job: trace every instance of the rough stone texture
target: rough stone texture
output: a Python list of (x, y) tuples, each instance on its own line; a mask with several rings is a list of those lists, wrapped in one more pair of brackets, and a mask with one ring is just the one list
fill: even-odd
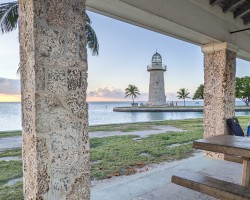
[(44, 200), (60, 200), (89, 199), (90, 187), (89, 178), (90, 164), (89, 160), (88, 119), (86, 98), (87, 80), (87, 63), (86, 40), (84, 30), (85, 20), (84, 16), (85, 4), (85, 0), (19, 0), (20, 41), (21, 75), (22, 86), (23, 148), (24, 192), (24, 198), (27, 200), (35, 199)]
[[(166, 71), (162, 69), (161, 70), (159, 66), (154, 67), (154, 65), (153, 64), (150, 70), (148, 68), (148, 70), (150, 73), (149, 93), (148, 105), (155, 106), (162, 105), (166, 105), (166, 100), (164, 82), (164, 71)], [(158, 69), (153, 69), (156, 68)]]
[[(210, 52), (204, 52), (204, 74), (205, 78), (204, 97), (204, 137), (206, 138), (211, 137), (217, 135), (223, 135), (231, 134), (228, 129), (226, 122), (226, 119), (235, 116), (235, 83), (236, 61), (236, 53), (226, 49)], [(208, 153), (206, 154), (211, 155), (214, 157), (224, 157), (220, 154)]]

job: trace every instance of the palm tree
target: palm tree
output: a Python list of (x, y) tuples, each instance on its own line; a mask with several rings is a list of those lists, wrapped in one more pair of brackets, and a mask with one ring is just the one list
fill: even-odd
[[(12, 31), (16, 29), (18, 25), (18, 1), (14, 1), (9, 3), (4, 3), (0, 4), (0, 25), (1, 33), (7, 33)], [(91, 21), (86, 12), (85, 14), (86, 20), (86, 24), (84, 28), (85, 30), (86, 35), (87, 43), (88, 48), (91, 50), (93, 56), (94, 55), (98, 55), (99, 53), (99, 45), (97, 37), (95, 32), (91, 26)]]
[(127, 88), (125, 90), (125, 98), (131, 96), (132, 98), (132, 103), (133, 101), (132, 105), (134, 105), (134, 99), (137, 98), (137, 95), (140, 95), (139, 90), (135, 85), (133, 85), (129, 84)]
[(185, 105), (185, 99), (187, 98), (191, 98), (187, 96), (191, 93), (188, 92), (188, 89), (182, 88), (177, 92), (178, 95), (177, 96), (179, 99), (183, 99), (184, 101), (184, 107)]

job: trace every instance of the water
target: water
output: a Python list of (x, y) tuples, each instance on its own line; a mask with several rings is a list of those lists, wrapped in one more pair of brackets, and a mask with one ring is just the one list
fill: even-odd
[(9, 130), (20, 130), (21, 128), (21, 104), (19, 103), (0, 103), (0, 131)]
[[(136, 112), (113, 112), (113, 107), (123, 107), (130, 106), (130, 102), (89, 102), (89, 125), (107, 124), (122, 123), (138, 122), (153, 121), (162, 120), (181, 119), (202, 118), (204, 113), (200, 112)], [(0, 131), (13, 130), (21, 130), (21, 107), (20, 103), (0, 103)], [(193, 106), (198, 105), (196, 101), (187, 101), (185, 106)], [(236, 115), (238, 116), (245, 115), (249, 115), (250, 112), (237, 112)], [(244, 102), (236, 102), (236, 105), (244, 105)], [(199, 101), (199, 106), (203, 105), (203, 101)], [(179, 106), (183, 105), (183, 102), (177, 102)]]

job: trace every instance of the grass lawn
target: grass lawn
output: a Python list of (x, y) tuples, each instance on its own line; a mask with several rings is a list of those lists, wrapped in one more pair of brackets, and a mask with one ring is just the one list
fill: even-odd
[[(140, 170), (139, 168), (151, 163), (159, 163), (165, 161), (171, 161), (188, 157), (189, 157), (193, 154), (192, 145), (187, 143), (203, 137), (203, 119), (193, 119), (191, 120), (175, 120), (171, 121), (157, 122), (134, 124), (127, 124), (125, 129), (134, 130), (141, 130), (152, 129), (152, 126), (159, 125), (169, 125), (184, 129), (186, 132), (169, 132), (156, 135), (152, 135), (146, 138), (143, 138), (139, 141), (132, 140), (139, 137), (135, 135), (123, 136), (115, 136), (103, 138), (94, 138), (90, 140), (92, 168), (91, 175), (92, 179), (102, 179), (117, 175), (125, 175), (133, 173)], [(124, 130), (124, 126), (120, 129), (116, 126), (105, 126), (104, 129), (109, 128), (109, 131), (118, 130)], [(184, 144), (176, 147), (171, 147), (172, 144)], [(142, 154), (147, 154), (147, 156), (142, 156)]]
[(7, 137), (20, 136), (21, 135), (21, 131), (15, 131), (13, 132), (0, 132), (0, 138)]
[[(130, 132), (144, 130), (154, 130), (153, 126), (160, 125), (169, 125), (184, 129), (187, 130), (188, 126), (192, 127), (193, 125), (198, 123), (200, 119), (193, 119), (189, 120), (170, 120), (158, 122), (148, 122), (136, 123), (122, 124), (102, 125), (89, 126), (89, 132), (102, 131), (115, 131)], [(250, 117), (246, 116), (239, 116), (241, 117), (236, 117), (239, 119), (241, 127), (242, 127), (245, 132), (247, 125), (250, 121)], [(0, 132), (0, 138), (3, 137), (21, 136), (21, 131), (16, 131), (18, 132)]]
[[(109, 178), (113, 176), (127, 175), (147, 170), (147, 165), (157, 163), (181, 159), (192, 156), (193, 151), (191, 143), (192, 141), (203, 137), (203, 119), (191, 119), (189, 120), (176, 120), (146, 123), (140, 123), (121, 125), (111, 125), (90, 127), (90, 131), (113, 131), (117, 130), (122, 131), (149, 130), (156, 125), (169, 125), (186, 130), (183, 132), (169, 132), (151, 136), (135, 141), (134, 139), (139, 137), (135, 135), (123, 136), (116, 136), (101, 138), (94, 138), (90, 139), (91, 153), (91, 164), (92, 162), (91, 177), (92, 180)], [(22, 161), (0, 161), (0, 168), (1, 172), (0, 177), (0, 199), (9, 200), (14, 199), (16, 200), (23, 199), (22, 194), (22, 183), (17, 183), (12, 186), (7, 186), (6, 183), (10, 180), (15, 178), (22, 177)], [(2, 152), (0, 152), (0, 157), (15, 156), (21, 156), (21, 149), (15, 149)], [(249, 116), (238, 117), (244, 132), (250, 120)], [(177, 146), (170, 146), (173, 144), (180, 144)]]
[(6, 184), (9, 180), (22, 177), (22, 161), (7, 161), (9, 162), (4, 161), (0, 161), (0, 172), (1, 170), (0, 177), (0, 199), (5, 200), (19, 200), (23, 199), (23, 192), (22, 183), (17, 183), (11, 186), (9, 186)]
[(21, 148), (17, 148), (15, 149), (8, 150), (1, 152), (0, 153), (0, 158), (12, 156), (17, 156), (21, 157)]

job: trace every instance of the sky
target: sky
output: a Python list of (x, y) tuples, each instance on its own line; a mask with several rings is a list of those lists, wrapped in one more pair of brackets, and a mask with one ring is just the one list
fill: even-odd
[[(88, 62), (89, 66), (88, 75), (88, 101), (124, 101), (124, 90), (129, 84), (133, 84), (137, 86), (141, 93), (139, 100), (147, 100), (149, 81), (149, 72), (147, 72), (147, 65), (151, 64), (151, 60), (152, 56), (156, 51), (161, 54), (163, 60), (163, 64), (167, 65), (167, 70), (164, 75), (167, 100), (177, 100), (176, 93), (180, 88), (187, 88), (190, 92), (191, 97), (198, 86), (204, 82), (203, 63), (203, 55), (200, 47), (180, 40), (145, 29), (91, 12), (87, 12), (92, 21), (92, 25), (98, 37), (100, 47), (99, 52), (99, 56), (92, 56), (91, 52), (88, 52)], [(16, 73), (19, 62), (19, 53), (18, 30), (11, 33), (0, 35), (0, 102), (9, 101), (20, 101), (19, 77)], [(237, 59), (237, 66), (236, 75), (239, 77), (250, 76), (250, 63), (243, 60)]]

